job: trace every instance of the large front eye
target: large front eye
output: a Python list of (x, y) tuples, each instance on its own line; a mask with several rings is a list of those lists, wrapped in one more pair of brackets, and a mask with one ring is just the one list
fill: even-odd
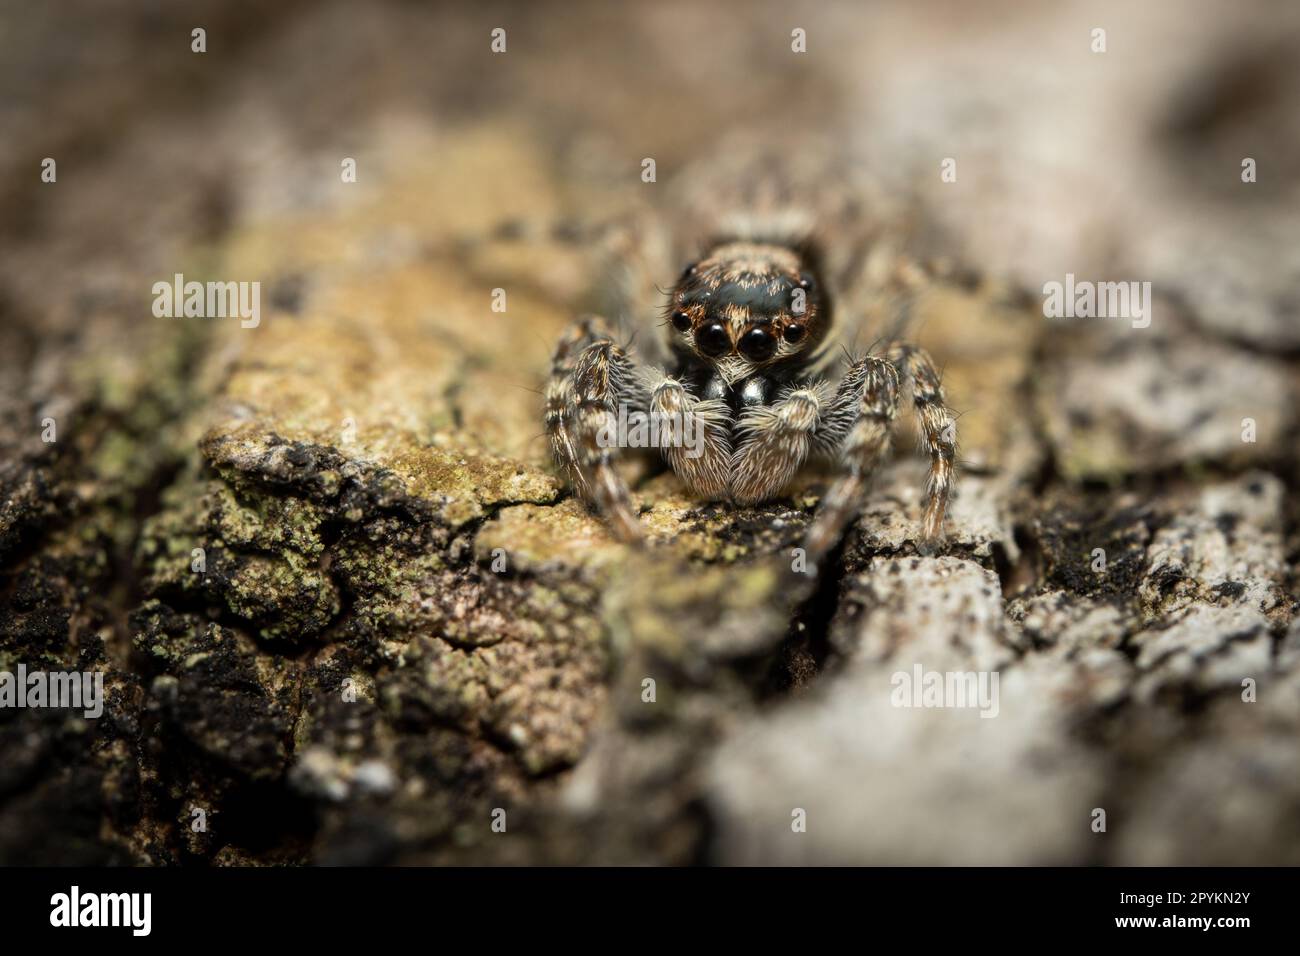
[(695, 334), (695, 345), (701, 353), (710, 357), (717, 357), (729, 351), (731, 346), (731, 342), (724, 325), (716, 321), (705, 326)]
[(774, 354), (776, 347), (776, 339), (768, 329), (761, 327), (756, 327), (749, 330), (743, 335), (739, 344), (739, 351), (748, 358), (754, 361), (764, 361), (770, 358)]

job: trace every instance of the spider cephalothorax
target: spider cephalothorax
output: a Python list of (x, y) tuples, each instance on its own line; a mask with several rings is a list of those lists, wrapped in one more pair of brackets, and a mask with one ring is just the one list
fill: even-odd
[(669, 297), (667, 312), (674, 334), (671, 347), (682, 362), (698, 361), (715, 370), (714, 397), (753, 376), (803, 365), (825, 336), (826, 323), (816, 278), (797, 252), (782, 245), (738, 241), (716, 245), (706, 257), (688, 266)]
[(820, 377), (832, 331), (830, 299), (801, 242), (742, 238), (714, 243), (684, 270), (667, 296), (664, 324), (666, 368), (643, 364), (613, 340), (607, 323), (595, 317), (580, 321), (562, 340), (555, 353), (547, 399), (546, 421), (554, 455), (585, 500), (597, 505), (624, 539), (639, 540), (643, 534), (630, 494), (615, 465), (624, 447), (608, 439), (629, 411), (670, 425), (657, 432), (675, 439), (657, 448), (691, 491), (702, 498), (750, 504), (776, 497), (811, 455), (833, 459), (841, 472), (825, 495), (804, 543), (813, 562), (832, 548), (857, 513), (870, 476), (888, 452), (903, 385), (909, 385), (931, 463), (922, 531), (927, 542), (939, 538), (952, 482), (956, 448), (955, 428), (933, 363), (923, 351), (897, 342), (851, 363), (836, 383)]

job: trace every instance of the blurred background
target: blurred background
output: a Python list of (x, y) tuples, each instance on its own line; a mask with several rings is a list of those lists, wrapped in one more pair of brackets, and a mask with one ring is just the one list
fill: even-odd
[[(1300, 349), (1300, 7), (1264, 2), (490, 3), (64, 1), (0, 5), (0, 661), (107, 667), (117, 716), (87, 731), (38, 714), (0, 715), (0, 858), (5, 862), (1297, 862), (1297, 818), (1296, 400)], [(921, 323), (922, 341), (946, 364), (974, 478), (954, 521), (957, 555), (926, 579), (947, 616), (914, 616), (879, 561), (915, 552), (907, 530), (917, 472), (904, 461), (876, 504), (877, 523), (846, 548), (846, 576), (794, 619), (752, 621), (753, 644), (702, 614), (710, 593), (657, 597), (664, 621), (618, 589), (620, 576), (657, 577), (612, 551), (547, 470), (537, 394), (554, 340), (603, 280), (582, 226), (658, 200), (639, 179), (647, 156), (663, 181), (741, 134), (781, 148), (828, 150), (914, 209), (922, 251), (957, 265)], [(1017, 660), (1030, 689), (997, 740), (876, 710), (870, 681), (901, 666), (897, 635), (955, 627), (990, 580), (996, 592), (986, 624), (958, 627), (963, 667)], [(653, 522), (734, 591), (730, 561), (790, 542), (692, 506), (662, 480), (644, 489)], [(1053, 326), (1041, 317), (1041, 287), (1066, 275), (1152, 282), (1157, 309), (1153, 328)], [(262, 325), (155, 318), (151, 286), (175, 275), (262, 282)], [(645, 653), (682, 676), (681, 707), (649, 730), (619, 708), (620, 686), (636, 699)], [(463, 820), (502, 803), (529, 808), (529, 841), (488, 849)], [(1247, 719), (1213, 710), (1253, 667), (1276, 675), (1277, 693)], [(721, 635), (705, 675), (659, 639), (703, 630)], [(1087, 811), (1109, 799), (1129, 824), (1105, 849), (1087, 842)], [(841, 823), (790, 846), (787, 807), (811, 803)], [(324, 702), (344, 674), (357, 675), (372, 709), (358, 719)], [(1100, 588), (1075, 568), (1099, 545), (1119, 558), (1125, 577)], [(211, 582), (193, 585), (181, 572), (196, 541), (218, 556)], [(519, 558), (522, 576), (499, 586), (483, 564), (496, 544)], [(808, 510), (797, 501), (778, 516), (794, 540)], [(187, 827), (196, 804), (223, 822), (209, 833)], [(753, 660), (774, 653), (779, 677), (755, 679)], [(486, 310), (496, 287), (511, 295), (505, 316)], [(227, 669), (192, 674), (195, 653)]]

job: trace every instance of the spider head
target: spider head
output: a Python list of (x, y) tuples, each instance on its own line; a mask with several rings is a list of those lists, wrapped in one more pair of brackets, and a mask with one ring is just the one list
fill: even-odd
[(706, 257), (687, 267), (670, 295), (666, 310), (674, 349), (715, 367), (729, 386), (770, 367), (806, 360), (826, 332), (819, 287), (795, 251), (782, 246), (745, 242), (730, 242), (713, 248)]

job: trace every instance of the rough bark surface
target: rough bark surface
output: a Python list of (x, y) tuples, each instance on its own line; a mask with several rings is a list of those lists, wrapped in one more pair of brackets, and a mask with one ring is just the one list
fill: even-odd
[[(1294, 83), (1275, 36), (1236, 14), (1231, 44), (1188, 16), (1175, 43), (1158, 15), (1113, 8), (1110, 23), (1145, 38), (1149, 96), (1129, 97), (1138, 66), (1118, 54), (1078, 103), (1076, 140), (1109, 143), (1104, 157), (1041, 155), (1024, 125), (1052, 105), (1050, 90), (1014, 81), (1025, 37), (1051, 62), (1064, 34), (1088, 56), (1082, 17), (1012, 18), (974, 44), (990, 73), (937, 92), (919, 66), (833, 5), (812, 26), (835, 55), (773, 65), (742, 91), (725, 82), (752, 51), (724, 46), (692, 70), (663, 70), (683, 36), (726, 36), (727, 14), (510, 11), (511, 53), (493, 62), (486, 46), (495, 11), (430, 20), (409, 5), (279, 4), (273, 19), (210, 12), (216, 64), (196, 63), (184, 42), (134, 71), (88, 62), (78, 80), (7, 102), (20, 128), (46, 131), (0, 145), (6, 188), (0, 303), (0, 668), (104, 670), (107, 699), (100, 720), (52, 710), (0, 710), (0, 863), (1300, 863), (1300, 645), (1296, 564), (1300, 367), (1294, 183), (1232, 184), (1246, 142), (1276, 171), (1300, 159)], [(753, 509), (697, 503), (666, 473), (642, 473), (635, 490), (653, 545), (643, 553), (619, 546), (561, 485), (546, 462), (538, 394), (552, 341), (606, 282), (582, 226), (646, 198), (639, 159), (684, 164), (721, 123), (759, 124), (772, 101), (802, 103), (808, 121), (879, 158), (895, 189), (911, 189), (933, 243), (961, 262), (920, 299), (916, 328), (941, 365), (960, 423), (965, 470), (940, 554), (917, 552), (924, 465), (902, 440), (843, 549), (812, 592), (790, 585), (791, 558), (827, 478), (810, 472), (781, 500)], [(1152, 326), (1046, 321), (1037, 290), (1046, 278), (1103, 271), (1156, 281)], [(263, 321), (153, 318), (148, 289), (174, 275), (261, 281)], [(893, 706), (894, 674), (922, 670), (999, 674), (999, 713)], [(128, 50), (188, 36), (189, 18), (101, 24), (96, 50)], [(889, 36), (960, 56), (968, 34), (898, 10)], [(3, 61), (31, 71), (65, 25), (35, 12)], [(582, 70), (547, 55), (579, 23), (595, 24)], [(1089, 187), (1109, 169), (1144, 198), (1093, 204)], [(938, 193), (937, 158), (961, 154), (963, 199)], [(1050, 166), (1033, 195), (1011, 192), (1017, 164)], [(1261, 89), (1249, 110), (1230, 98), (1243, 70)], [(46, 152), (61, 157), (57, 185), (32, 174)], [(340, 183), (339, 157), (358, 158), (358, 182)], [(639, 69), (657, 77), (627, 114)], [(976, 103), (988, 130), (957, 122)]]

